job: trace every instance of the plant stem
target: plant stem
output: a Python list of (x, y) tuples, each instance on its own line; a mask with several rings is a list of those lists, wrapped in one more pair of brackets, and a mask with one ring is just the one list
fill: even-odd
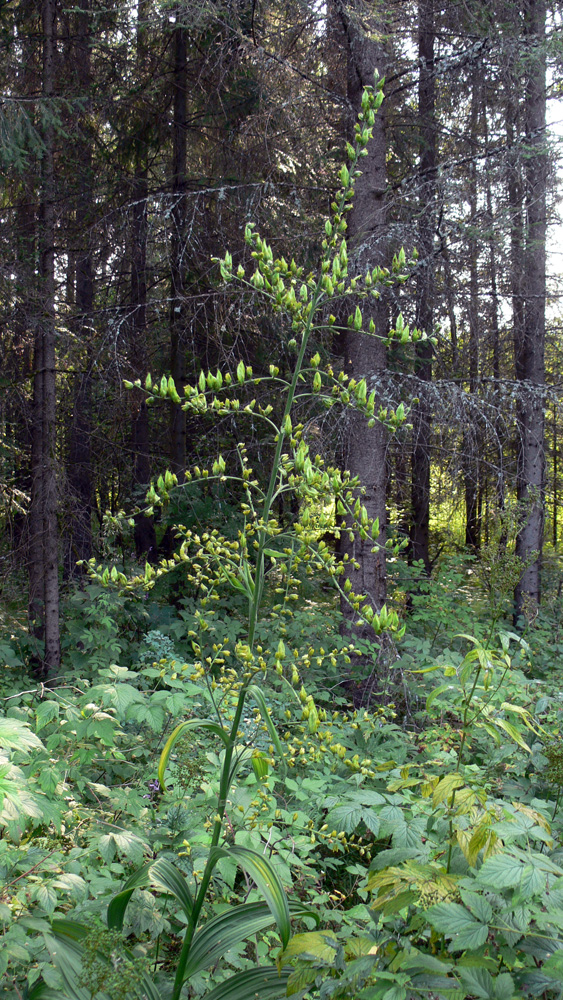
[(252, 651), (257, 620), (262, 598), (264, 581), (264, 551), (267, 541), (267, 525), (277, 481), (285, 436), (283, 432), (286, 417), (290, 415), (300, 374), (302, 369), (305, 353), (313, 326), (313, 321), (318, 305), (322, 289), (322, 271), (319, 275), (311, 303), (311, 308), (302, 337), (301, 345), (290, 385), (280, 428), (267, 491), (263, 509), (262, 524), (259, 534), (254, 583), (254, 594), (249, 610), (249, 620), (248, 645)]

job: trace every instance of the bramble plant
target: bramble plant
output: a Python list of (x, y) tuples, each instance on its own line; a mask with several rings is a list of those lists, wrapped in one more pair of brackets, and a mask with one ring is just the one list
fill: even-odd
[[(250, 466), (244, 442), (237, 443), (238, 470), (231, 471), (220, 454), (209, 469), (194, 468), (185, 479), (228, 484), (242, 495), (243, 526), (233, 540), (216, 529), (200, 532), (178, 525), (179, 552), (156, 567), (146, 564), (144, 574), (129, 579), (115, 567), (89, 566), (93, 580), (134, 592), (152, 586), (157, 579), (180, 565), (197, 589), (200, 603), (195, 615), (197, 627), (189, 631), (194, 656), (193, 677), (205, 682), (212, 718), (189, 718), (174, 729), (163, 749), (158, 773), (162, 791), (173, 747), (192, 730), (204, 730), (222, 744), (218, 793), (209, 827), (211, 834), (206, 860), (192, 883), (164, 856), (143, 866), (126, 881), (107, 909), (108, 932), (120, 931), (133, 890), (151, 885), (175, 898), (184, 913), (185, 931), (170, 992), (158, 969), (152, 978), (146, 966), (124, 951), (121, 958), (131, 995), (178, 1000), (189, 978), (214, 964), (228, 948), (275, 923), (285, 950), (291, 938), (290, 916), (311, 916), (311, 910), (288, 900), (273, 862), (263, 854), (232, 842), (226, 809), (240, 765), (249, 760), (257, 779), (265, 779), (276, 755), (283, 761), (284, 751), (259, 682), (268, 672), (291, 692), (312, 737), (327, 718), (304, 688), (295, 652), (284, 643), (285, 625), (298, 598), (299, 572), (328, 577), (361, 623), (370, 625), (376, 637), (387, 630), (402, 635), (397, 614), (384, 607), (376, 611), (364, 595), (354, 593), (346, 576), (348, 557), (340, 559), (318, 536), (333, 526), (378, 544), (379, 524), (367, 515), (359, 480), (312, 455), (303, 425), (295, 420), (296, 403), (301, 410), (305, 401), (318, 408), (352, 407), (364, 414), (370, 426), (378, 419), (393, 431), (406, 420), (403, 404), (391, 412), (376, 409), (376, 391), (368, 392), (367, 383), (321, 365), (319, 353), (310, 351), (315, 332), (336, 325), (334, 316), (325, 317), (333, 299), (350, 297), (355, 301), (348, 325), (361, 333), (364, 319), (356, 300), (380, 294), (381, 285), (404, 281), (404, 251), (394, 258), (391, 271), (378, 266), (361, 277), (349, 277), (345, 234), (361, 158), (366, 156), (376, 113), (383, 99), (382, 80), (364, 91), (354, 144), (347, 143), (348, 164), (340, 170), (341, 187), (331, 207), (318, 270), (307, 273), (292, 260), (275, 259), (271, 249), (249, 223), (244, 234), (256, 267), (249, 277), (241, 264), (235, 274), (230, 253), (218, 262), (222, 279), (262, 293), (268, 308), (284, 316), (291, 328), (290, 346), (298, 353), (291, 378), (286, 380), (274, 364), (265, 379), (240, 361), (235, 373), (201, 373), (197, 385), (178, 387), (165, 375), (156, 386), (148, 375), (144, 387), (148, 404), (164, 398), (195, 414), (250, 416), (263, 422), (275, 444), (267, 485), (263, 488)], [(90, 928), (73, 920), (52, 921), (51, 954), (72, 1000), (84, 997), (83, 955), (96, 965), (97, 982), (103, 983), (103, 949), (96, 945)], [(227, 858), (254, 881), (265, 902), (243, 903), (202, 923), (218, 863)], [(205, 995), (211, 1000), (284, 996), (291, 969), (260, 966), (236, 974)], [(246, 606), (244, 637), (222, 632), (213, 607), (227, 589), (241, 596)], [(267, 750), (259, 749), (244, 726), (245, 705), (252, 699), (270, 739)], [(272, 408), (242, 394), (267, 382), (285, 402), (278, 422)], [(179, 481), (168, 471), (148, 491), (149, 508), (165, 502)], [(275, 514), (278, 502), (290, 494), (296, 499), (300, 514), (289, 530), (281, 526)], [(422, 337), (399, 318), (388, 339), (403, 342)], [(339, 656), (348, 659), (348, 646), (321, 652), (334, 663)], [(276, 603), (265, 602), (268, 562)], [(29, 993), (30, 1000), (49, 994), (42, 983)], [(279, 640), (272, 646), (269, 638), (276, 624)], [(95, 995), (101, 999), (109, 995), (102, 988)]]

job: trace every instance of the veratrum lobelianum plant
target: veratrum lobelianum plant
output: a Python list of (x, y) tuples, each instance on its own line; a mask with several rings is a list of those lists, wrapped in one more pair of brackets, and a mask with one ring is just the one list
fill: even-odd
[[(291, 380), (284, 379), (275, 365), (270, 366), (268, 378), (257, 378), (241, 360), (234, 375), (202, 372), (197, 385), (183, 387), (182, 396), (170, 377), (154, 386), (149, 375), (144, 386), (148, 403), (165, 398), (195, 414), (249, 415), (266, 423), (275, 445), (268, 484), (264, 490), (250, 468), (244, 443), (237, 444), (239, 470), (232, 474), (220, 454), (209, 471), (196, 468), (185, 477), (235, 485), (245, 496), (241, 505), (244, 525), (233, 540), (215, 530), (199, 533), (177, 526), (182, 542), (178, 553), (155, 568), (147, 563), (143, 576), (127, 579), (123, 572), (90, 564), (92, 578), (128, 589), (150, 588), (158, 577), (181, 565), (200, 595), (199, 632), (191, 632), (195, 673), (206, 680), (211, 718), (191, 718), (178, 725), (165, 744), (158, 771), (162, 789), (173, 746), (189, 730), (205, 729), (222, 743), (221, 770), (206, 864), (193, 885), (167, 858), (153, 859), (132, 875), (112, 899), (107, 912), (108, 939), (93, 938), (91, 928), (72, 920), (54, 920), (46, 942), (64, 985), (62, 993), (41, 982), (29, 991), (29, 1000), (66, 996), (76, 1000), (114, 1000), (120, 987), (116, 967), (126, 975), (126, 996), (178, 1000), (192, 976), (215, 965), (228, 949), (275, 923), (285, 950), (291, 938), (290, 917), (312, 916), (304, 906), (289, 901), (271, 859), (258, 852), (229, 842), (224, 816), (240, 763), (250, 760), (257, 776), (266, 773), (276, 753), (283, 760), (284, 753), (259, 682), (269, 671), (274, 681), (289, 688), (313, 736), (325, 718), (302, 685), (293, 654), (280, 638), (274, 651), (263, 644), (274, 622), (283, 623), (297, 597), (297, 569), (327, 575), (356, 613), (358, 622), (371, 625), (375, 636), (387, 630), (401, 633), (397, 615), (384, 607), (377, 613), (364, 596), (353, 593), (346, 575), (346, 559), (340, 560), (318, 536), (335, 524), (377, 544), (380, 525), (369, 517), (362, 502), (360, 482), (346, 472), (325, 466), (320, 456), (311, 456), (302, 425), (295, 422), (295, 407), (307, 400), (318, 409), (341, 405), (361, 410), (370, 425), (378, 418), (393, 430), (406, 420), (402, 405), (394, 412), (376, 411), (375, 390), (368, 394), (367, 384), (322, 367), (318, 353), (308, 357), (312, 336), (323, 327), (332, 298), (378, 296), (382, 285), (403, 281), (404, 251), (394, 258), (392, 271), (377, 267), (362, 277), (348, 277), (346, 213), (351, 207), (360, 159), (366, 155), (376, 113), (383, 99), (382, 80), (365, 90), (353, 145), (347, 144), (348, 163), (340, 169), (341, 188), (333, 202), (318, 270), (307, 274), (296, 263), (274, 258), (269, 245), (248, 225), (244, 234), (256, 266), (249, 278), (241, 265), (234, 276), (231, 254), (218, 261), (223, 279), (262, 293), (270, 310), (286, 316), (297, 357)], [(117, 959), (115, 933), (122, 930), (127, 905), (136, 888), (149, 886), (174, 898), (184, 912), (186, 928), (173, 982), (166, 982), (156, 957), (152, 973), (122, 947)], [(205, 995), (206, 1000), (267, 1000), (285, 996), (291, 967), (257, 966), (229, 977)], [(205, 919), (215, 867), (224, 857), (233, 860), (256, 885), (264, 902), (242, 903), (213, 918)], [(212, 603), (226, 587), (243, 596), (246, 606), (246, 639), (234, 643), (218, 636)], [(271, 741), (269, 755), (254, 747), (241, 728), (248, 699), (254, 702)], [(276, 424), (272, 406), (248, 399), (248, 386), (262, 387), (266, 381), (285, 404), (281, 420)], [(274, 513), (281, 496), (295, 495), (301, 514), (290, 530), (282, 529)], [(169, 491), (178, 485), (176, 476), (168, 471), (147, 493), (150, 506), (166, 501)], [(406, 342), (422, 335), (408, 329), (400, 316), (389, 338)], [(265, 604), (266, 560), (274, 577), (277, 605)], [(360, 334), (364, 323), (359, 305), (355, 305), (348, 324)], [(94, 983), (84, 972), (93, 957), (103, 972)], [(329, 654), (347, 656), (346, 647)]]

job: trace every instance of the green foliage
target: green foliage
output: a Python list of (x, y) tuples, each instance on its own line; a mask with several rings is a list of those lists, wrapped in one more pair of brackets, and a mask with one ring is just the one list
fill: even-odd
[[(243, 440), (234, 453), (190, 471), (185, 489), (167, 472), (150, 489), (148, 504), (176, 510), (177, 555), (130, 574), (125, 565), (91, 566), (91, 583), (69, 595), (65, 642), (67, 673), (53, 689), (36, 686), (7, 695), (0, 725), (0, 874), (2, 878), (0, 974), (29, 999), (51, 997), (87, 1000), (127, 997), (174, 998), (356, 997), (371, 1000), (423, 998), (509, 1000), (514, 996), (560, 995), (562, 984), (563, 875), (559, 805), (563, 702), (547, 663), (559, 639), (552, 627), (557, 611), (529, 622), (525, 637), (496, 627), (507, 607), (501, 579), (508, 565), (484, 551), (489, 576), (471, 559), (444, 557), (431, 581), (400, 562), (400, 550), (390, 544), (396, 591), (379, 614), (348, 586), (346, 566), (322, 539), (326, 530), (351, 531), (375, 543), (380, 527), (365, 514), (360, 484), (316, 455), (302, 415), (348, 405), (394, 429), (405, 420), (404, 410), (379, 415), (365, 385), (322, 363), (314, 339), (328, 314), (332, 297), (376, 295), (382, 282), (402, 279), (403, 258), (360, 279), (348, 277), (344, 219), (381, 92), (369, 90), (326, 231), (318, 274), (277, 258), (250, 226), (246, 233), (255, 271), (235, 270), (228, 253), (219, 264), (224, 279), (261, 293), (286, 326), (297, 361), (288, 379), (273, 364), (266, 378), (241, 361), (234, 372), (202, 372), (197, 384), (180, 389), (167, 377), (144, 386), (147, 401), (172, 400), (192, 413), (262, 422), (273, 458), (267, 481), (252, 468)], [(398, 646), (380, 702), (358, 710), (350, 705), (352, 647), (339, 634), (338, 600), (345, 598), (375, 638), (390, 632)], [(391, 336), (402, 343), (413, 337), (400, 318)], [(171, 605), (164, 599), (176, 573), (184, 580)], [(272, 388), (284, 407), (280, 413), (263, 400)], [(359, 330), (363, 319), (355, 301), (348, 323)]]
[[(272, 312), (280, 312), (290, 324), (298, 358), (288, 381), (271, 365), (270, 379), (286, 402), (278, 422), (271, 406), (239, 397), (240, 388), (261, 385), (249, 366), (239, 363), (235, 376), (202, 372), (196, 386), (184, 386), (182, 398), (170, 377), (144, 384), (148, 403), (165, 398), (195, 413), (252, 415), (270, 429), (275, 449), (265, 488), (251, 469), (244, 443), (237, 444), (238, 471), (230, 472), (221, 454), (209, 470), (196, 468), (185, 478), (219, 484), (232, 483), (242, 497), (240, 529), (232, 536), (215, 527), (175, 526), (181, 545), (176, 555), (130, 579), (121, 569), (89, 566), (94, 587), (117, 586), (125, 596), (150, 589), (156, 581), (181, 566), (197, 599), (186, 621), (190, 663), (177, 663), (172, 638), (152, 629), (146, 636), (137, 671), (114, 662), (127, 650), (102, 590), (94, 591), (95, 613), (88, 608), (82, 643), (87, 663), (87, 700), (63, 704), (71, 735), (79, 741), (81, 792), (114, 798), (107, 780), (111, 761), (92, 753), (92, 737), (104, 747), (118, 747), (125, 733), (162, 732), (166, 716), (186, 712), (191, 687), (210, 716), (199, 715), (197, 700), (191, 699), (189, 718), (177, 725), (163, 745), (158, 772), (160, 788), (151, 780), (149, 802), (165, 796), (168, 767), (177, 741), (195, 734), (219, 740), (220, 752), (206, 754), (215, 766), (215, 778), (203, 787), (202, 813), (195, 819), (195, 846), (185, 837), (183, 845), (193, 864), (186, 874), (162, 857), (132, 873), (110, 903), (106, 918), (111, 937), (103, 940), (74, 918), (51, 922), (56, 948), (46, 942), (67, 996), (81, 997), (86, 989), (101, 997), (128, 989), (154, 997), (169, 995), (178, 1000), (186, 985), (215, 965), (219, 958), (274, 922), (283, 948), (287, 948), (291, 932), (290, 915), (305, 917), (312, 911), (289, 901), (275, 863), (261, 848), (259, 813), (269, 809), (266, 781), (277, 754), (287, 768), (329, 753), (353, 772), (369, 774), (370, 759), (346, 755), (346, 747), (334, 741), (330, 727), (321, 733), (328, 714), (304, 688), (300, 672), (315, 651), (290, 648), (284, 639), (300, 585), (300, 575), (323, 574), (376, 636), (388, 630), (400, 633), (397, 614), (384, 607), (377, 614), (366, 596), (353, 593), (346, 579), (346, 558), (340, 561), (318, 536), (337, 514), (340, 529), (377, 543), (379, 529), (362, 504), (360, 482), (312, 454), (294, 410), (308, 394), (314, 404), (353, 406), (375, 423), (375, 392), (368, 397), (366, 383), (321, 367), (318, 352), (306, 359), (310, 340), (334, 295), (378, 296), (378, 285), (400, 279), (404, 255), (394, 263), (394, 279), (381, 267), (361, 278), (348, 279), (345, 214), (350, 206), (359, 159), (365, 155), (383, 89), (366, 89), (355, 146), (348, 149), (350, 164), (341, 170), (342, 187), (333, 205), (319, 271), (307, 275), (294, 261), (274, 260), (270, 247), (248, 226), (246, 236), (257, 268), (248, 280), (239, 268), (238, 279), (263, 293)], [(150, 885), (171, 895), (180, 908), (174, 919), (181, 943), (171, 979), (155, 953), (152, 979), (134, 959), (117, 952), (112, 932), (121, 928), (135, 891)], [(271, 695), (293, 697), (299, 722), (299, 738), (287, 749), (274, 724), (262, 685), (270, 673)], [(208, 913), (217, 891), (217, 872), (233, 888), (237, 867), (265, 902), (242, 903), (213, 917)], [(108, 827), (96, 845), (107, 866), (123, 853), (135, 864), (144, 845), (137, 833)], [(255, 988), (256, 970), (243, 970), (212, 989), (211, 995), (244, 998)], [(231, 809), (246, 812), (244, 785), (256, 786), (249, 832), (256, 831), (257, 845), (239, 840)], [(151, 505), (166, 503), (177, 486), (176, 476), (166, 471), (150, 489), (146, 498)], [(289, 530), (281, 526), (273, 511), (284, 496), (294, 496), (300, 514)], [(231, 625), (219, 616), (217, 604), (232, 592), (240, 600), (240, 620)], [(266, 996), (285, 993), (286, 976), (261, 971)], [(321, 648), (319, 661), (348, 662), (347, 647)], [(392, 430), (406, 420), (403, 406), (378, 414)], [(56, 700), (37, 722), (46, 727), (60, 715), (62, 704)], [(229, 253), (219, 263), (223, 280), (234, 280)], [(348, 324), (360, 331), (363, 317), (357, 304)], [(392, 335), (408, 341), (410, 334), (401, 319)], [(49, 749), (68, 736), (60, 730), (49, 735)], [(134, 739), (121, 763), (132, 768)], [(251, 731), (258, 724), (265, 728), (266, 744)], [(182, 794), (194, 775), (179, 775)], [(88, 768), (101, 767), (103, 772), (85, 781)], [(106, 641), (99, 647), (100, 630), (107, 630)]]

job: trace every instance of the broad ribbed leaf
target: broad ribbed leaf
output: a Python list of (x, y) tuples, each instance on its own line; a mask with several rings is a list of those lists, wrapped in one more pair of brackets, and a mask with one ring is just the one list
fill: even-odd
[(275, 968), (260, 967), (234, 975), (205, 995), (201, 1000), (277, 1000), (287, 996), (287, 983), (292, 970), (290, 968), (282, 970), (280, 974)]
[(271, 861), (263, 855), (251, 849), (236, 845), (228, 847), (214, 848), (210, 856), (214, 864), (222, 857), (232, 858), (254, 881), (262, 894), (275, 919), (284, 948), (286, 947), (291, 933), (289, 905), (285, 891), (278, 875)]
[(123, 926), (125, 912), (128, 904), (133, 893), (136, 888), (145, 888), (151, 883), (150, 870), (155, 862), (149, 862), (139, 869), (128, 878), (122, 891), (121, 891), (112, 898), (108, 906), (107, 915), (107, 924), (110, 929), (116, 929), (121, 930)]
[(188, 885), (183, 875), (166, 859), (162, 858), (155, 861), (147, 863), (127, 880), (122, 891), (115, 896), (108, 905), (107, 922), (109, 928), (122, 930), (125, 912), (131, 896), (135, 889), (153, 885), (157, 888), (170, 893), (178, 900), (187, 916), (191, 915), (193, 904), (193, 898)]
[[(263, 902), (238, 905), (210, 920), (200, 929), (194, 937), (184, 975), (186, 979), (201, 970), (212, 967), (228, 950), (272, 924), (275, 918), (269, 906)], [(290, 904), (291, 915), (295, 917), (312, 916), (311, 910), (301, 904)]]
[(150, 871), (152, 884), (157, 888), (171, 893), (179, 902), (184, 910), (185, 914), (189, 918), (191, 914), (193, 906), (193, 898), (187, 882), (182, 873), (170, 862), (164, 858), (160, 858), (151, 867)]
[[(91, 932), (91, 928), (74, 921), (66, 919), (52, 920), (53, 939), (48, 940), (48, 945), (52, 959), (61, 973), (66, 987), (65, 1000), (91, 1000), (91, 990), (85, 990), (77, 984), (82, 970), (83, 941)], [(137, 981), (132, 989), (132, 995), (140, 1000), (163, 1000), (160, 992), (146, 973), (140, 972)], [(98, 948), (97, 955), (100, 961), (110, 961), (110, 957)], [(96, 1000), (111, 1000), (108, 994), (100, 992), (96, 994)]]
[[(69, 1000), (91, 1000), (91, 991), (78, 985), (82, 967), (81, 958), (82, 949), (80, 943), (88, 932), (88, 928), (73, 921), (55, 920), (52, 926), (54, 937), (47, 936), (46, 941), (51, 958), (61, 975), (65, 989), (62, 995)], [(99, 993), (96, 1000), (109, 1000), (106, 994)]]
[(228, 747), (229, 743), (229, 735), (219, 724), (210, 720), (194, 718), (184, 721), (177, 726), (171, 734), (164, 747), (161, 755), (158, 770), (158, 777), (162, 788), (164, 789), (164, 777), (170, 754), (175, 744), (187, 730), (199, 728), (207, 730), (215, 735), (219, 736)]
[(91, 929), (85, 925), (73, 920), (65, 918), (66, 919), (54, 919), (51, 924), (51, 928), (54, 935), (57, 939), (62, 939), (66, 942), (81, 942), (91, 933)]
[(25, 1000), (66, 1000), (66, 996), (59, 991), (52, 988), (42, 981), (39, 981), (32, 986), (25, 994)]

